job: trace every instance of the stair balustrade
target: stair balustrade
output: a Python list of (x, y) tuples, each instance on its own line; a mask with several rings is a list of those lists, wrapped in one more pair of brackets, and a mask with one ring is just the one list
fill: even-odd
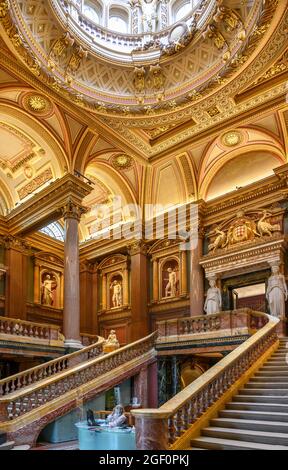
[[(35, 368), (4, 380), (0, 381), (0, 388), (2, 396), (0, 396), (0, 422), (12, 420), (30, 412), (44, 404), (63, 396), (67, 392), (80, 388), (89, 382), (105, 374), (126, 363), (138, 358), (141, 365), (141, 357), (154, 350), (155, 341), (157, 334), (153, 333), (145, 338), (107, 354), (99, 355), (103, 347), (104, 340), (100, 340), (99, 344), (90, 346), (70, 355), (65, 356), (55, 361), (51, 361), (40, 368)], [(76, 358), (81, 360), (76, 364), (69, 368), (69, 363)], [(68, 357), (68, 365), (65, 363)], [(35, 369), (37, 369), (35, 380)], [(49, 372), (55, 369), (55, 372)], [(98, 357), (94, 357), (96, 353)]]
[(0, 397), (1, 397), (22, 389), (26, 387), (37, 383), (47, 378), (52, 377), (68, 369), (76, 364), (96, 357), (103, 353), (104, 338), (98, 337), (98, 341), (93, 344), (73, 353), (68, 354), (47, 362), (38, 366), (34, 367), (0, 380)]
[[(277, 341), (277, 334), (276, 329), (279, 319), (266, 314), (245, 309), (253, 320), (253, 324), (264, 325), (253, 335), (170, 400), (157, 409), (143, 409), (131, 411), (135, 418), (137, 449), (154, 450), (177, 449), (177, 442), (186, 432), (190, 433), (194, 423), (208, 410), (210, 406), (220, 399), (225, 392)], [(215, 316), (222, 318), (221, 314)]]

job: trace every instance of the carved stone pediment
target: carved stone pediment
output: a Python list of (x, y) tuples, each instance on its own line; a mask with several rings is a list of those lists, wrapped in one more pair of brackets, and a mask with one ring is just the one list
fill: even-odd
[(165, 239), (163, 240), (159, 240), (153, 244), (150, 248), (148, 252), (148, 254), (155, 255), (153, 254), (169, 251), (174, 248), (178, 248), (179, 244), (184, 242), (180, 239)]
[(36, 253), (34, 256), (35, 260), (35, 264), (41, 265), (43, 264), (47, 264), (62, 267), (64, 267), (64, 263), (62, 259), (55, 255), (50, 253), (44, 252), (39, 252), (41, 253)]
[(127, 256), (122, 255), (120, 254), (116, 254), (118, 255), (113, 255), (109, 257), (104, 259), (98, 266), (99, 270), (103, 270), (105, 268), (118, 265), (119, 264), (128, 262), (127, 261)]
[(266, 208), (247, 211), (239, 210), (235, 216), (217, 225), (212, 227), (208, 234), (209, 241), (208, 246), (208, 256), (231, 250), (238, 250), (244, 244), (257, 244), (266, 240), (276, 239), (282, 236), (283, 232), (283, 218), (285, 210), (281, 208), (275, 207), (269, 210), (265, 209)]

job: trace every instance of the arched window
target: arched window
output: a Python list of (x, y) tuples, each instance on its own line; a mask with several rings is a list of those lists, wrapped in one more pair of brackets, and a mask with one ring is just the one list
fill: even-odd
[(192, 4), (191, 0), (189, 1), (182, 1), (175, 2), (175, 4), (173, 6), (173, 17), (175, 22), (181, 20), (191, 12), (192, 8)]
[(85, 2), (83, 6), (83, 13), (91, 20), (96, 23), (100, 23), (101, 21), (102, 11), (101, 6), (98, 2), (88, 3)]
[(128, 33), (129, 23), (129, 16), (127, 12), (125, 10), (116, 8), (111, 8), (109, 12), (109, 17), (108, 28), (114, 31), (122, 33)]
[(54, 222), (41, 229), (39, 231), (53, 238), (64, 242), (64, 230), (62, 226), (61, 226), (59, 222)]

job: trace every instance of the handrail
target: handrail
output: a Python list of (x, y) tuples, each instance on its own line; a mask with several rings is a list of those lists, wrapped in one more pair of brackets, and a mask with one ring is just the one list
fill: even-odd
[(0, 422), (14, 419), (27, 413), (59, 397), (68, 392), (82, 386), (104, 374), (111, 371), (127, 362), (140, 357), (154, 348), (155, 340), (158, 333), (153, 333), (148, 336), (112, 352), (75, 365), (70, 368), (60, 372), (54, 376), (45, 378), (31, 387), (27, 386), (1, 397), (0, 398)]
[(7, 395), (15, 391), (36, 383), (61, 372), (81, 361), (81, 362), (98, 356), (103, 352), (104, 338), (99, 337), (97, 342), (72, 353), (60, 357), (46, 362), (45, 363), (34, 367), (0, 380), (0, 397)]
[[(198, 420), (200, 416), (232, 386), (270, 346), (276, 342), (277, 338), (276, 326), (280, 322), (278, 318), (259, 312), (254, 312), (268, 318), (268, 323), (225, 357), (158, 409), (150, 409), (130, 410), (136, 420), (136, 426), (137, 448), (142, 449), (169, 449), (186, 430), (194, 423)], [(157, 430), (157, 436), (161, 435), (161, 443), (156, 444), (149, 434), (156, 426)]]

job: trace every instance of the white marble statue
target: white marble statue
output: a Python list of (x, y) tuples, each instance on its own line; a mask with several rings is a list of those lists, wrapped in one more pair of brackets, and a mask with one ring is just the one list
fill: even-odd
[(168, 297), (168, 296), (172, 297), (176, 296), (176, 281), (177, 283), (176, 273), (170, 266), (167, 270), (169, 274), (169, 279), (167, 284), (165, 288), (165, 296)]
[(207, 314), (213, 314), (217, 313), (221, 311), (222, 303), (221, 293), (220, 289), (216, 286), (216, 282), (214, 279), (210, 279), (209, 282), (210, 287), (207, 292), (206, 301), (205, 299), (204, 309)]
[(122, 304), (122, 286), (120, 282), (121, 281), (115, 280), (111, 283), (110, 288), (113, 291), (112, 298), (113, 307), (120, 307)]
[(285, 302), (288, 297), (288, 293), (284, 275), (279, 272), (279, 265), (275, 265), (271, 267), (272, 273), (268, 280), (268, 284), (267, 288), (266, 297), (269, 304), (270, 314), (279, 318), (285, 318)]
[(52, 306), (54, 301), (53, 294), (53, 290), (55, 290), (57, 286), (57, 284), (54, 280), (50, 278), (52, 277), (48, 274), (45, 279), (42, 285), (42, 304)]
[(142, 23), (143, 33), (151, 33), (156, 31), (157, 19), (158, 19), (157, 12), (158, 0), (138, 0), (138, 3), (141, 9), (142, 15), (142, 19), (141, 17)]

